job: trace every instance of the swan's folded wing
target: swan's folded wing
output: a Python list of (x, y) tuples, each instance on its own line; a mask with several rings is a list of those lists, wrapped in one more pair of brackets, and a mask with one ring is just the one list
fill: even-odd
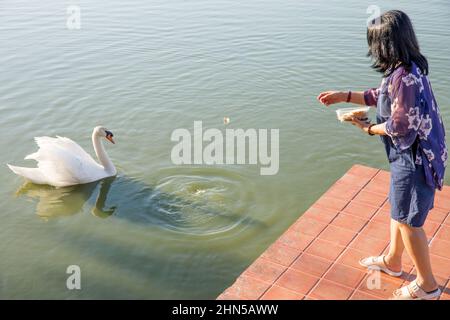
[(90, 164), (98, 166), (97, 162), (80, 146), (75, 142), (69, 138), (57, 136), (56, 138), (44, 136), (40, 137), (35, 137), (36, 144), (38, 145), (39, 149), (36, 153), (31, 154), (25, 157), (25, 159), (34, 159), (39, 161), (38, 157), (45, 153), (49, 150), (52, 151), (56, 149), (64, 150), (65, 152), (77, 157)]
[(69, 152), (69, 150), (72, 154), (76, 155), (82, 159), (86, 160), (84, 161), (89, 161), (97, 165), (98, 165), (96, 161), (91, 157), (91, 155), (86, 152), (82, 147), (72, 140), (70, 138), (57, 136), (56, 141), (57, 139), (56, 143), (62, 148)]
[(35, 159), (38, 163), (38, 168), (45, 174), (49, 181), (58, 181), (58, 185), (73, 185), (92, 181), (93, 177), (93, 173), (98, 172), (99, 164), (96, 163), (89, 154), (84, 151), (80, 146), (68, 138), (36, 137), (35, 140), (40, 149), (35, 153), (28, 155), (25, 159)]

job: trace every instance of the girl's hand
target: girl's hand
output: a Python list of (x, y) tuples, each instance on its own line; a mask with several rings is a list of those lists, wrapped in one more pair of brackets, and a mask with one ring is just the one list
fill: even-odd
[(320, 93), (317, 98), (321, 103), (327, 106), (337, 103), (345, 102), (347, 97), (347, 93), (342, 92), (338, 91), (326, 91), (321, 93)]
[(352, 124), (358, 127), (366, 133), (368, 133), (368, 129), (370, 125), (371, 124), (364, 121), (362, 121), (355, 117), (353, 117), (351, 121)]

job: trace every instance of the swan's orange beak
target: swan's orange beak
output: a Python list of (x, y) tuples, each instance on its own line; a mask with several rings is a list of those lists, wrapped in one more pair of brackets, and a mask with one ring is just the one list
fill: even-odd
[(111, 143), (115, 144), (115, 141), (114, 141), (112, 136), (108, 135), (107, 137), (106, 135), (106, 139), (110, 141)]

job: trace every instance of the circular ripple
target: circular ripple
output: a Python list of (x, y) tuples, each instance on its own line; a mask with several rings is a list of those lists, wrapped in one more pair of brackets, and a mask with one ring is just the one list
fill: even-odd
[(161, 170), (158, 174), (158, 181), (149, 199), (152, 204), (154, 212), (164, 219), (164, 227), (179, 232), (198, 235), (209, 235), (228, 231), (236, 227), (248, 218), (249, 207), (252, 203), (254, 192), (249, 179), (245, 179), (240, 173), (220, 168), (185, 168), (176, 167)]

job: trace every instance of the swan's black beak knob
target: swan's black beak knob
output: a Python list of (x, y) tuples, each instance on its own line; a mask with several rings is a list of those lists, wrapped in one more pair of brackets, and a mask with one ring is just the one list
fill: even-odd
[(110, 141), (111, 143), (115, 144), (115, 140), (114, 142), (113, 137), (114, 136), (112, 132), (106, 130), (105, 132), (106, 134), (106, 139)]

